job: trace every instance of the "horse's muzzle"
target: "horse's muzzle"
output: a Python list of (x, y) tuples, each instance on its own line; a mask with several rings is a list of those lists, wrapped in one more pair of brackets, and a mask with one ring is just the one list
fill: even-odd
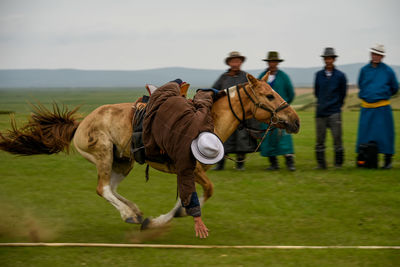
[(295, 134), (299, 132), (300, 128), (300, 121), (297, 119), (292, 122), (284, 122), (284, 126), (287, 132), (290, 133), (295, 133)]

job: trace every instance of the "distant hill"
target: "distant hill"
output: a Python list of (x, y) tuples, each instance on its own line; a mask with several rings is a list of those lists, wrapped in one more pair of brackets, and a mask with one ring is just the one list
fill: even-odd
[[(199, 69), (174, 67), (154, 69), (130, 71), (108, 70), (89, 70), (67, 69), (59, 69), (55, 70), (43, 69), (9, 70), (0, 70), (0, 88), (45, 88), (88, 87), (141, 87), (147, 83), (151, 83), (157, 85), (161, 85), (178, 77), (188, 82), (193, 86), (198, 87), (210, 87), (225, 70), (219, 70)], [(312, 86), (315, 72), (322, 68), (323, 67), (301, 68), (282, 68), (290, 77), (295, 87), (307, 87)], [(338, 68), (343, 71), (346, 75), (350, 84), (355, 84), (360, 69), (365, 63), (357, 63), (355, 64), (339, 65)], [(257, 70), (244, 70), (256, 76), (264, 70), (259, 69)], [(399, 78), (400, 78), (400, 66), (392, 66)]]

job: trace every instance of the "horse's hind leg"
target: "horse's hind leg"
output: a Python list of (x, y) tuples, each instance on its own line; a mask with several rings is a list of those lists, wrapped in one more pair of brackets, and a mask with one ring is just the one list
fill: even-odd
[(131, 223), (142, 223), (143, 219), (142, 216), (143, 214), (137, 206), (136, 204), (125, 198), (117, 193), (117, 188), (119, 184), (129, 173), (133, 166), (133, 161), (129, 159), (114, 161), (112, 168), (110, 183), (112, 192), (117, 198), (128, 206), (136, 215), (136, 217), (128, 217), (124, 222)]
[[(98, 172), (98, 180), (97, 193), (104, 198), (114, 206), (120, 213), (121, 217), (125, 222), (132, 223), (142, 223), (141, 214), (137, 214), (136, 211), (138, 210), (137, 207), (132, 206), (127, 204), (128, 201), (123, 201), (114, 193), (118, 185), (125, 177), (125, 175), (112, 171), (112, 160), (104, 159), (96, 164)], [(134, 207), (134, 209), (130, 208)]]
[(134, 223), (141, 223), (141, 214), (136, 206), (120, 196), (114, 193), (118, 185), (129, 172), (132, 167), (132, 162), (125, 163), (125, 168), (121, 167), (121, 165), (113, 165), (114, 158), (113, 153), (113, 144), (106, 138), (100, 134), (97, 134), (96, 138), (85, 138), (88, 136), (78, 132), (73, 140), (76, 148), (80, 154), (91, 162), (95, 164), (98, 172), (98, 177), (97, 194), (109, 201), (120, 213), (121, 217), (125, 222)]

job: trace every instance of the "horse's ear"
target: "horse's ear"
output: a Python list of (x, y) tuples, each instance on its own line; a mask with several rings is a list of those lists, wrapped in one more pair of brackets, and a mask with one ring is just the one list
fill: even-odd
[(262, 77), (261, 81), (262, 80), (266, 82), (268, 82), (268, 78), (270, 74), (270, 71), (269, 71)]
[(248, 72), (246, 75), (248, 81), (251, 85), (256, 86), (258, 82), (258, 80), (250, 74)]

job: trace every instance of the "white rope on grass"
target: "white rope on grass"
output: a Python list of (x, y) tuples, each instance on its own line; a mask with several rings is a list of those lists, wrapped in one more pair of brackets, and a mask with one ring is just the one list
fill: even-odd
[(383, 249), (392, 249), (399, 250), (400, 246), (275, 246), (253, 245), (184, 245), (162, 244), (122, 244), (100, 243), (0, 243), (0, 247), (99, 247), (122, 248), (158, 248), (181, 249), (248, 249), (294, 249), (292, 250), (301, 249), (368, 249), (372, 250)]

